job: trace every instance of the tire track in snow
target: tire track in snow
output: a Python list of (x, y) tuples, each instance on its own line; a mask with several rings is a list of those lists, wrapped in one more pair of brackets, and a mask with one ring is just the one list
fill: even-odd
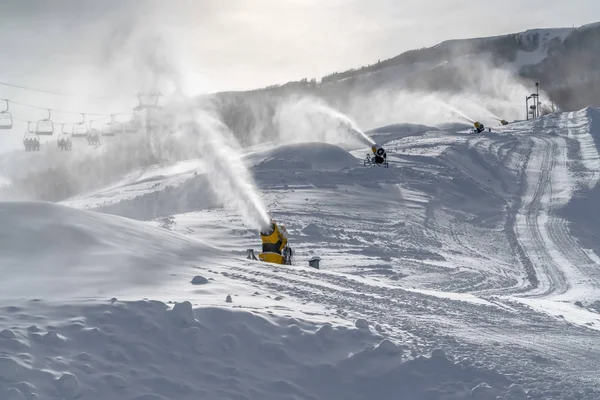
[[(348, 318), (364, 318), (383, 327), (385, 337), (411, 339), (417, 354), (427, 353), (438, 347), (444, 348), (448, 353), (478, 360), (489, 366), (501, 364), (503, 369), (517, 377), (533, 377), (533, 381), (543, 381), (558, 390), (571, 386), (582, 388), (582, 382), (596, 366), (595, 361), (600, 355), (600, 346), (597, 341), (598, 332), (576, 327), (566, 327), (552, 318), (535, 312), (522, 304), (515, 304), (510, 308), (473, 304), (466, 301), (451, 301), (447, 299), (378, 283), (372, 280), (362, 279), (324, 271), (313, 271), (306, 268), (275, 266), (270, 265), (258, 268), (253, 264), (242, 263), (228, 268), (223, 274), (232, 279), (243, 281), (297, 298), (302, 302), (321, 304)], [(587, 385), (600, 385), (600, 378), (588, 378)], [(507, 357), (506, 350), (511, 349), (511, 356)], [(540, 364), (538, 358), (548, 361)], [(565, 344), (566, 336), (571, 339)], [(544, 337), (540, 337), (540, 332), (544, 332)]]
[(554, 152), (557, 146), (555, 142), (548, 138), (532, 137), (533, 146), (524, 173), (526, 181), (526, 187), (521, 207), (517, 214), (515, 224), (516, 237), (526, 256), (531, 262), (536, 274), (538, 285), (527, 294), (539, 296), (548, 295), (552, 293), (564, 293), (568, 288), (568, 284), (560, 266), (555, 263), (542, 231), (543, 225), (548, 217), (548, 211), (544, 202), (544, 194), (551, 190), (550, 183)]
[[(535, 136), (530, 139), (535, 143), (524, 174), (527, 181), (527, 188), (523, 197), (523, 205), (518, 213), (515, 228), (518, 240), (527, 257), (532, 263), (539, 283), (538, 287), (525, 294), (526, 297), (557, 296), (569, 294), (576, 295), (583, 291), (589, 294), (597, 291), (600, 286), (600, 278), (597, 264), (587, 252), (583, 250), (569, 232), (567, 221), (556, 214), (557, 210), (566, 205), (571, 200), (576, 185), (582, 181), (568, 168), (569, 162), (578, 161), (582, 163), (587, 171), (582, 179), (588, 186), (597, 184), (600, 160), (589, 132), (573, 133), (573, 127), (582, 128), (581, 119), (576, 119), (574, 113), (569, 113), (566, 118), (562, 116), (556, 122), (550, 117), (543, 120), (541, 130), (546, 136)], [(566, 136), (570, 139), (577, 140), (579, 144), (578, 159), (570, 161), (567, 149), (567, 142), (557, 129), (566, 129)], [(590, 183), (589, 178), (595, 181)]]

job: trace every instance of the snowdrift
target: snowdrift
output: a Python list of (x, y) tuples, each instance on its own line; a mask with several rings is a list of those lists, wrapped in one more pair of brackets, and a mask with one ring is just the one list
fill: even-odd
[(151, 292), (187, 261), (217, 256), (218, 251), (207, 245), (167, 231), (123, 218), (79, 210), (48, 203), (0, 202), (0, 218), (2, 222), (0, 229), (0, 298), (18, 297), (37, 298), (93, 297), (100, 295), (116, 295), (133, 286), (145, 288)]
[[(434, 399), (487, 399), (506, 393), (510, 384), (509, 379), (493, 371), (476, 367), (469, 360), (451, 361), (442, 350), (435, 350), (430, 357), (413, 357), (407, 351), (409, 344), (388, 340), (362, 319), (354, 327), (318, 325), (290, 317), (263, 316), (246, 311), (210, 307), (193, 310), (191, 302), (179, 302), (172, 308), (159, 301), (124, 302), (115, 299), (97, 305), (55, 307), (43, 302), (3, 308), (3, 314), (21, 317), (9, 324), (0, 319), (0, 399), (44, 399), (131, 400), (244, 399), (251, 400), (312, 399), (402, 399), (411, 400)], [(511, 393), (524, 393), (521, 387), (511, 386)]]
[(256, 163), (255, 169), (275, 169), (290, 170), (288, 169), (303, 170), (338, 171), (359, 166), (359, 161), (347, 151), (338, 146), (320, 142), (307, 143), (289, 144), (276, 147), (265, 152), (259, 153), (249, 157), (249, 163), (252, 164)]

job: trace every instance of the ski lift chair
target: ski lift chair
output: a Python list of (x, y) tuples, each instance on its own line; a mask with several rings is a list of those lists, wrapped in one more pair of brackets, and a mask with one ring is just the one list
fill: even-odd
[(51, 119), (51, 110), (48, 110), (49, 116), (48, 114), (48, 118), (41, 120), (37, 121), (36, 126), (35, 134), (39, 136), (49, 136), (53, 135), (54, 131), (54, 125), (52, 120)]
[(88, 144), (92, 146), (98, 146), (100, 143), (100, 132), (96, 129), (91, 129), (89, 132), (88, 137), (87, 135)]
[(74, 124), (71, 136), (75, 138), (78, 137), (87, 137), (89, 133), (89, 130), (87, 124), (86, 126), (85, 118), (85, 114), (82, 114), (83, 118), (82, 122), (75, 124)]
[(101, 128), (101, 135), (104, 136), (114, 136), (118, 133), (119, 129), (119, 124), (115, 122), (115, 115), (111, 115), (111, 122), (107, 123), (104, 124)]
[(12, 129), (13, 125), (13, 120), (12, 115), (9, 110), (9, 104), (8, 100), (1, 100), (5, 102), (5, 109), (2, 111), (0, 111), (0, 129)]
[(87, 137), (89, 132), (87, 126), (83, 123), (77, 123), (79, 124), (75, 124), (73, 130), (72, 137)]
[(113, 125), (112, 123), (105, 123), (101, 128), (101, 135), (104, 136), (114, 136)]
[(39, 138), (35, 133), (31, 132), (26, 132), (23, 138), (23, 143), (25, 147), (26, 152), (35, 151), (39, 151), (40, 149), (40, 143)]
[(69, 132), (65, 131), (65, 124), (63, 124), (61, 130), (61, 132), (57, 141), (57, 144), (60, 149), (64, 151), (71, 151), (72, 147), (71, 135), (72, 135), (74, 127), (73, 126), (71, 132)]

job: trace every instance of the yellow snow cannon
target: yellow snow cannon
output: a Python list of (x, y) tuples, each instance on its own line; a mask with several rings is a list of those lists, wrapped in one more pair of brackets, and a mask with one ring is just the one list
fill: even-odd
[(476, 122), (472, 125), (474, 125), (474, 129), (473, 132), (476, 133), (480, 133), (484, 131), (485, 129), (484, 125), (479, 122)]
[(262, 261), (272, 263), (290, 265), (292, 264), (292, 251), (288, 244), (288, 235), (287, 231), (283, 225), (279, 225), (273, 220), (271, 220), (271, 224), (269, 228), (260, 232), (262, 243), (262, 253), (258, 253), (258, 258)]
[(505, 120), (500, 120), (501, 125), (508, 125), (508, 122)]

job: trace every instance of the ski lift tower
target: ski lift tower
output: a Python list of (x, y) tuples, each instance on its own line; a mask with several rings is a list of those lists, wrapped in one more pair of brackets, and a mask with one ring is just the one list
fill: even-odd
[(163, 94), (159, 92), (155, 93), (146, 93), (140, 92), (137, 96), (139, 103), (134, 109), (134, 111), (141, 111), (146, 110), (146, 128), (148, 135), (154, 127), (153, 120), (153, 112), (162, 108), (158, 103), (159, 99)]
[(540, 107), (539, 98), (539, 82), (537, 82), (535, 83), (536, 89), (536, 94), (535, 98), (536, 102), (536, 117), (538, 117), (540, 116), (539, 112)]
[[(539, 82), (535, 83), (536, 88), (536, 92), (528, 96), (526, 96), (526, 111), (527, 115), (526, 116), (527, 120), (529, 120), (529, 115), (532, 115), (532, 118), (536, 118), (539, 117)], [(529, 100), (533, 100), (533, 103), (530, 107), (529, 103)]]

